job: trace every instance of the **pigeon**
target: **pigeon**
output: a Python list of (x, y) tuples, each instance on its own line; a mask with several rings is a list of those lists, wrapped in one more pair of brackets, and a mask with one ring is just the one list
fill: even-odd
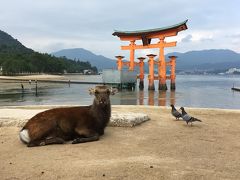
[(171, 114), (177, 119), (175, 120), (180, 120), (178, 119), (182, 117), (182, 114), (176, 110), (176, 109), (173, 104), (171, 104), (172, 110), (171, 109)]
[(196, 121), (202, 122), (202, 121), (194, 117), (192, 117), (186, 113), (186, 112), (183, 107), (179, 108), (182, 110), (182, 118), (185, 122), (186, 120), (187, 125), (189, 123), (191, 123), (191, 125), (192, 127), (192, 124), (195, 120)]

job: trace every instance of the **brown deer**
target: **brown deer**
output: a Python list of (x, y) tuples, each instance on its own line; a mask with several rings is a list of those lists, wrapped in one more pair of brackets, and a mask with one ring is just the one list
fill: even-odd
[(22, 142), (27, 144), (28, 147), (38, 146), (52, 144), (62, 144), (66, 141), (72, 140), (72, 144), (81, 143), (99, 140), (99, 137), (104, 134), (104, 130), (108, 123), (110, 119), (111, 113), (111, 105), (109, 95), (115, 95), (116, 89), (109, 88), (106, 86), (97, 86), (94, 88), (89, 89), (90, 95), (95, 95), (92, 105), (88, 106), (69, 107), (63, 108), (56, 108), (52, 109), (39, 113), (30, 119), (25, 125), (20, 132), (20, 138)]

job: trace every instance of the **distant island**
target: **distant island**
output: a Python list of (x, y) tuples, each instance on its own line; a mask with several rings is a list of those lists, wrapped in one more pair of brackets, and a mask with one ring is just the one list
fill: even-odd
[(98, 71), (96, 67), (91, 65), (89, 62), (76, 61), (69, 59), (65, 57), (56, 57), (52, 55), (46, 53), (42, 54), (31, 49), (27, 48), (18, 41), (8, 34), (0, 30), (0, 73), (4, 75), (17, 75), (21, 74), (42, 73), (56, 74), (71, 73), (83, 73), (85, 69), (93, 73), (97, 73)]
[(194, 51), (189, 51), (184, 53), (180, 53), (176, 52), (167, 54), (166, 58), (170, 55), (174, 55), (178, 56), (177, 61), (177, 65), (176, 69), (177, 73), (186, 74), (225, 74), (228, 70), (232, 68), (236, 68), (236, 69), (240, 68), (240, 54), (228, 49), (212, 49), (208, 50)]

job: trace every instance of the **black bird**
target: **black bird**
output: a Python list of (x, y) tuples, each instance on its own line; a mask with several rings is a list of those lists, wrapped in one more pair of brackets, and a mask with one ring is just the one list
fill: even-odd
[(175, 120), (180, 120), (178, 119), (182, 117), (182, 114), (176, 110), (176, 109), (173, 104), (171, 104), (172, 110), (171, 109), (171, 114), (177, 119)]
[(192, 127), (192, 124), (195, 120), (196, 121), (202, 122), (202, 121), (194, 117), (192, 117), (186, 113), (186, 112), (183, 107), (179, 108), (182, 110), (182, 117), (185, 122), (186, 120), (187, 125), (189, 123), (191, 123), (191, 125)]

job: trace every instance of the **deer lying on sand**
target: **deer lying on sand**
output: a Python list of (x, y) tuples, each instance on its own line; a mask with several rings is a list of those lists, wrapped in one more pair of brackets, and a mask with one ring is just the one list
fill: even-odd
[(38, 146), (52, 144), (62, 144), (66, 141), (72, 140), (72, 144), (81, 143), (99, 140), (99, 137), (104, 134), (104, 130), (108, 123), (110, 119), (111, 113), (110, 95), (114, 95), (117, 89), (110, 89), (106, 86), (97, 86), (94, 88), (89, 89), (90, 94), (95, 96), (94, 100), (92, 105), (88, 106), (71, 107), (51, 109), (40, 113), (31, 118), (25, 125), (20, 132), (20, 138), (23, 143), (27, 144), (28, 147)]

